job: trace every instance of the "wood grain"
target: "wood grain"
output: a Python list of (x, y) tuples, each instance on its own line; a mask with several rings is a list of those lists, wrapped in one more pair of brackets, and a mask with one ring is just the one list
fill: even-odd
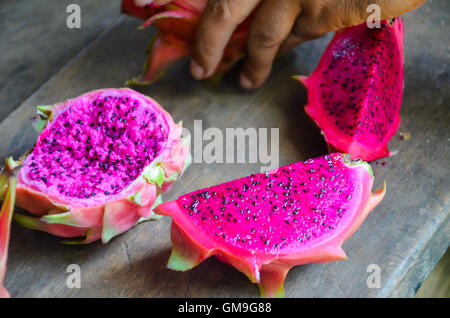
[[(401, 112), (402, 122), (399, 132), (411, 132), (412, 139), (406, 142), (395, 136), (389, 146), (391, 150), (398, 150), (398, 155), (372, 163), (378, 187), (386, 179), (388, 186), (387, 196), (352, 237), (344, 245), (349, 261), (299, 266), (291, 270), (285, 284), (287, 297), (367, 297), (412, 296), (449, 245), (450, 135), (448, 39), (448, 2), (430, 2), (406, 17), (405, 63), (406, 67), (404, 101)], [(258, 289), (244, 275), (212, 258), (188, 272), (175, 272), (164, 268), (170, 252), (169, 218), (142, 224), (103, 246), (99, 243), (78, 247), (60, 245), (57, 238), (13, 225), (8, 272), (5, 284), (14, 297), (258, 297)], [(303, 110), (306, 100), (306, 90), (289, 76), (296, 74), (309, 74), (315, 67), (321, 54), (329, 39), (329, 36), (303, 45), (275, 63), (272, 76), (264, 87), (254, 92), (244, 92), (237, 86), (238, 70), (231, 71), (217, 86), (192, 80), (188, 73), (188, 61), (179, 63), (154, 85), (138, 89), (156, 99), (191, 131), (195, 119), (203, 119), (203, 128), (216, 127), (224, 131), (228, 127), (279, 128), (280, 166), (326, 153), (326, 147), (320, 133), (309, 121)], [(126, 17), (102, 36), (31, 95), (0, 124), (0, 158), (12, 154), (16, 157), (32, 146), (36, 137), (28, 120), (33, 114), (36, 105), (58, 102), (90, 90), (106, 87), (119, 87), (128, 79), (140, 72), (146, 44), (154, 30), (136, 31), (139, 21)], [(250, 174), (259, 171), (260, 164), (193, 164), (165, 198), (169, 200), (190, 191)], [(66, 288), (66, 267), (70, 264), (79, 264), (82, 272), (82, 289)], [(372, 290), (366, 286), (367, 268), (372, 263), (381, 267), (382, 288)]]
[(0, 36), (1, 40), (0, 77), (0, 120), (2, 120), (21, 103), (83, 49), (93, 41), (105, 30), (110, 27), (120, 17), (119, 1), (97, 1), (81, 0), (76, 2), (81, 7), (81, 29), (69, 29), (66, 25), (67, 14), (65, 8), (74, 1), (64, 0), (31, 1), (27, 0), (6, 0), (0, 2)]

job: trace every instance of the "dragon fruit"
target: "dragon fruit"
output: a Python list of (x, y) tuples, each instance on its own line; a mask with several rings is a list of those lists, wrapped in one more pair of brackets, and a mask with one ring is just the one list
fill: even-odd
[[(153, 25), (158, 29), (156, 36), (152, 39), (147, 50), (148, 57), (144, 67), (144, 71), (142, 75), (126, 82), (127, 85), (142, 85), (149, 84), (158, 79), (165, 71), (169, 67), (176, 62), (186, 57), (190, 56), (195, 33), (202, 13), (208, 0), (175, 0), (168, 4), (163, 6), (158, 6), (152, 3), (143, 7), (139, 7), (135, 5), (134, 0), (122, 0), (122, 12), (146, 20), (142, 27), (143, 28)], [(244, 56), (250, 18), (248, 18), (240, 24), (232, 35), (223, 53), (223, 58), (210, 78), (213, 80), (218, 80), (224, 72), (231, 68), (236, 62)]]
[(3, 203), (0, 212), (0, 298), (6, 298), (11, 297), (3, 285), (6, 272), (7, 258), (10, 233), (10, 226), (14, 209), (14, 204), (16, 191), (16, 180), (15, 171), (17, 167), (11, 157), (6, 160), (4, 171), (0, 176), (0, 197), (3, 201)]
[(272, 297), (284, 295), (283, 283), (290, 268), (295, 265), (310, 263), (318, 263), (346, 259), (346, 255), (341, 247), (342, 243), (354, 233), (369, 213), (384, 197), (386, 186), (372, 194), (373, 177), (370, 165), (360, 160), (352, 161), (337, 152), (332, 154), (283, 167), (269, 172), (258, 174), (193, 192), (182, 196), (175, 200), (161, 204), (155, 209), (156, 213), (171, 216), (173, 221), (171, 227), (172, 251), (168, 264), (168, 268), (181, 271), (189, 270), (205, 259), (213, 255), (222, 261), (230, 264), (243, 273), (253, 282), (259, 283), (262, 296)]
[(167, 191), (178, 178), (189, 163), (188, 140), (181, 138), (181, 123), (176, 125), (170, 115), (152, 99), (130, 89), (125, 88), (96, 90), (59, 104), (38, 107), (38, 116), (34, 126), (41, 132), (33, 149), (15, 164), (21, 166), (17, 173), (16, 204), (35, 216), (15, 214), (13, 219), (26, 227), (47, 232), (67, 239), (68, 244), (85, 244), (101, 239), (104, 244), (115, 236), (126, 231), (139, 222), (155, 218), (152, 208), (160, 203), (160, 193)]
[(404, 27), (402, 19), (396, 18), (391, 21), (381, 21), (381, 28), (370, 29), (364, 24), (338, 31), (328, 46), (315, 71), (308, 77), (301, 76), (297, 77), (306, 87), (308, 92), (308, 103), (305, 108), (306, 112), (320, 128), (331, 151), (337, 150), (351, 154), (353, 158), (359, 158), (370, 161), (389, 155), (387, 144), (399, 127), (400, 121), (399, 113), (402, 101), (403, 83), (403, 47)]

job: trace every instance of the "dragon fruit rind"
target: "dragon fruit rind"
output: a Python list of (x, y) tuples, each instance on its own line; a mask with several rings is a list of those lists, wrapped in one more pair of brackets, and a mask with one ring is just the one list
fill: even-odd
[(175, 124), (170, 115), (152, 99), (130, 89), (105, 89), (93, 91), (62, 103), (49, 106), (38, 106), (38, 118), (34, 124), (37, 129), (42, 130), (33, 149), (16, 163), (20, 168), (17, 174), (16, 205), (34, 215), (33, 217), (15, 213), (14, 217), (17, 222), (29, 228), (43, 231), (68, 239), (67, 243), (89, 243), (99, 239), (106, 243), (113, 237), (129, 229), (139, 222), (154, 218), (153, 207), (160, 203), (160, 193), (168, 190), (173, 182), (177, 180), (189, 163), (188, 140), (181, 139), (181, 124)]
[(341, 246), (357, 229), (369, 213), (384, 197), (385, 187), (372, 194), (373, 176), (370, 166), (362, 161), (350, 161), (338, 152), (325, 156), (297, 163), (264, 173), (254, 175), (183, 195), (176, 200), (161, 204), (155, 209), (156, 213), (171, 216), (173, 221), (171, 227), (172, 251), (168, 264), (169, 269), (185, 271), (195, 266), (205, 259), (213, 255), (224, 262), (230, 264), (243, 273), (253, 282), (259, 284), (262, 296), (271, 297), (284, 295), (283, 282), (290, 268), (295, 265), (310, 263), (318, 263), (346, 259), (346, 255)]
[[(122, 12), (146, 20), (142, 27), (143, 28), (153, 25), (158, 29), (156, 36), (152, 39), (147, 50), (148, 57), (144, 67), (144, 71), (142, 75), (127, 82), (127, 85), (142, 85), (149, 84), (153, 82), (163, 75), (164, 71), (174, 63), (186, 57), (190, 56), (196, 30), (202, 13), (208, 0), (175, 0), (164, 6), (159, 6), (152, 4), (142, 7), (135, 6), (134, 0), (122, 0)], [(214, 80), (218, 80), (223, 73), (229, 69), (240, 59), (244, 56), (248, 32), (248, 28), (250, 19), (248, 18), (240, 24), (232, 35), (228, 44), (224, 50), (222, 59), (211, 77)]]
[(365, 23), (358, 26), (348, 28), (337, 32), (325, 51), (315, 71), (308, 77), (301, 76), (297, 78), (306, 86), (308, 93), (308, 103), (305, 108), (306, 112), (320, 128), (331, 150), (336, 150), (351, 154), (353, 158), (359, 158), (370, 161), (389, 155), (387, 144), (396, 132), (400, 123), (400, 117), (399, 113), (402, 101), (403, 83), (403, 45), (404, 27), (402, 19), (397, 18), (391, 21), (382, 21), (380, 28), (368, 28)]
[(5, 163), (5, 166), (0, 177), (0, 197), (3, 201), (0, 211), (0, 298), (8, 298), (10, 297), (9, 293), (3, 285), (4, 277), (5, 279), (7, 261), (8, 249), (10, 234), (10, 228), (14, 207), (16, 188), (16, 178), (15, 174), (18, 167), (17, 166), (12, 158), (8, 158)]

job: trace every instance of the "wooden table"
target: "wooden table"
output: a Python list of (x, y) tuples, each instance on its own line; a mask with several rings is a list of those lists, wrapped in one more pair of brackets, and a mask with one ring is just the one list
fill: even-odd
[[(409, 132), (412, 138), (407, 142), (395, 135), (389, 146), (398, 155), (381, 160), (387, 165), (373, 164), (377, 187), (386, 179), (388, 186), (387, 195), (352, 238), (344, 244), (349, 261), (299, 266), (291, 270), (285, 284), (287, 297), (367, 297), (412, 296), (449, 245), (450, 167), (450, 84), (448, 15), (450, 4), (446, 1), (431, 1), (406, 17), (405, 70), (405, 87), (400, 132)], [(17, 157), (33, 145), (36, 135), (28, 120), (34, 114), (36, 105), (58, 102), (98, 88), (123, 86), (124, 81), (141, 72), (145, 47), (154, 30), (137, 31), (139, 20), (119, 14), (119, 1), (99, 1), (78, 0), (82, 11), (82, 29), (68, 29), (65, 25), (67, 0), (44, 1), (8, 0), (0, 2), (0, 33), (1, 37), (0, 80), (0, 158), (11, 154)], [(160, 221), (141, 224), (103, 246), (99, 243), (77, 247), (61, 245), (57, 238), (13, 224), (7, 275), (5, 285), (14, 297), (257, 297), (258, 289), (244, 275), (212, 258), (190, 271), (182, 273), (165, 269), (170, 250), (169, 218)], [(306, 90), (289, 76), (296, 74), (309, 74), (315, 67), (330, 36), (303, 45), (276, 62), (270, 80), (263, 88), (250, 93), (242, 91), (237, 84), (238, 70), (232, 71), (217, 85), (194, 81), (188, 74), (188, 61), (179, 63), (154, 85), (138, 89), (157, 100), (192, 132), (193, 119), (203, 119), (203, 128), (250, 127), (280, 128), (280, 165), (324, 154), (327, 149), (320, 134), (308, 120), (303, 110), (306, 100)], [(165, 199), (172, 199), (183, 193), (243, 176), (259, 171), (260, 164), (193, 164)], [(66, 269), (69, 264), (78, 264), (81, 268), (81, 289), (66, 288)], [(381, 270), (381, 288), (368, 288), (366, 283), (369, 264), (378, 264)]]

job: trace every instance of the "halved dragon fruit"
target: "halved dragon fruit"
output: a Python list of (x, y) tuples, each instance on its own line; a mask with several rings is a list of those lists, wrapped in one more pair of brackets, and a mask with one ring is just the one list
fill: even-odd
[[(136, 6), (134, 0), (122, 0), (122, 12), (146, 20), (142, 27), (143, 28), (153, 25), (158, 29), (156, 36), (152, 39), (147, 50), (148, 57), (144, 67), (144, 71), (142, 75), (126, 82), (127, 85), (144, 85), (149, 84), (158, 79), (165, 71), (169, 67), (176, 62), (186, 57), (190, 56), (195, 33), (202, 13), (208, 0), (174, 0), (170, 3), (163, 6), (159, 6), (152, 4), (142, 7)], [(249, 17), (237, 27), (224, 51), (222, 59), (212, 76), (213, 81), (219, 79), (222, 74), (229, 69), (240, 59), (244, 56), (245, 47), (248, 33), (249, 21)]]
[(65, 238), (76, 238), (65, 243), (89, 243), (99, 239), (106, 243), (115, 236), (126, 231), (139, 222), (154, 218), (153, 207), (160, 203), (160, 193), (168, 190), (173, 182), (177, 180), (189, 163), (188, 141), (181, 138), (181, 123), (176, 125), (170, 115), (152, 99), (130, 89), (105, 89), (93, 91), (62, 103), (49, 106), (38, 106), (39, 119), (34, 123), (38, 130), (42, 130), (32, 151), (19, 160), (16, 164), (21, 166), (17, 174), (16, 205), (37, 216), (33, 217), (15, 213), (14, 217), (17, 222), (29, 228), (43, 231)]
[(274, 297), (284, 295), (283, 283), (290, 268), (295, 265), (326, 262), (346, 259), (346, 255), (341, 246), (357, 229), (369, 213), (384, 197), (385, 187), (372, 194), (373, 177), (371, 167), (363, 161), (350, 161), (338, 152), (325, 156), (290, 165), (265, 173), (258, 174), (200, 190), (181, 196), (176, 200), (161, 204), (155, 209), (156, 213), (171, 216), (173, 220), (171, 228), (172, 252), (168, 264), (169, 269), (184, 271), (192, 268), (208, 257), (214, 255), (222, 261), (230, 264), (243, 273), (254, 283), (259, 283), (262, 296)]
[(305, 108), (306, 112), (321, 129), (327, 143), (332, 151), (336, 150), (351, 154), (353, 158), (359, 158), (370, 161), (389, 155), (387, 144), (396, 132), (400, 123), (400, 109), (402, 101), (403, 83), (403, 47), (404, 27), (402, 19), (398, 18), (391, 21), (381, 21), (381, 28), (368, 28), (365, 23), (358, 26), (348, 28), (337, 32), (325, 51), (315, 71), (308, 77), (301, 76), (297, 77), (306, 87), (308, 92), (308, 103)]

